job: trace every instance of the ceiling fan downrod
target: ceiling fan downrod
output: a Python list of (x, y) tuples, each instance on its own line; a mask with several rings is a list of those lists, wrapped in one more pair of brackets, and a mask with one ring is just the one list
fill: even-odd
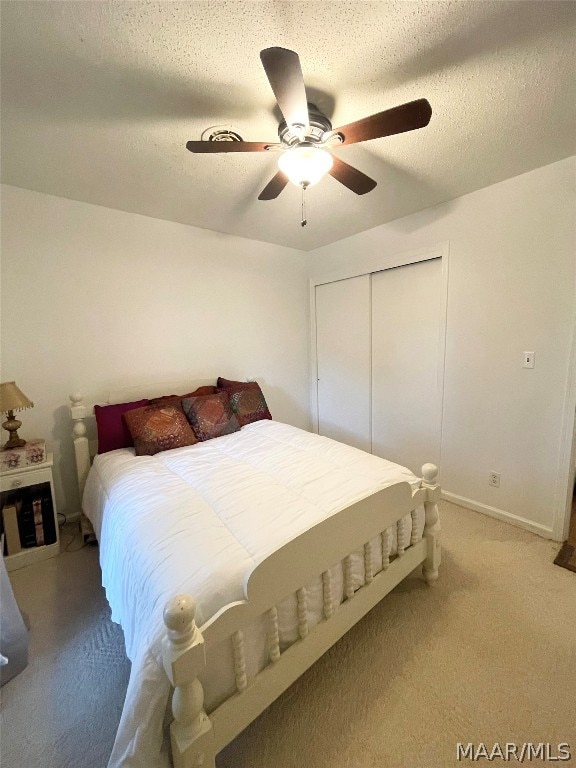
[(302, 185), (302, 197), (301, 220), (301, 226), (303, 227), (307, 225), (306, 213), (305, 202), (305, 191), (308, 185), (303, 183)]

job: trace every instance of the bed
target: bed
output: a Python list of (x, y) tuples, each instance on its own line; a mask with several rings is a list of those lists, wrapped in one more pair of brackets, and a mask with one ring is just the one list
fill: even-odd
[[(88, 410), (79, 394), (71, 396), (75, 456), (84, 509), (99, 542), (102, 576), (113, 619), (122, 625), (132, 667), (128, 690), (109, 768), (174, 766), (178, 768), (214, 768), (216, 755), (381, 599), (421, 564), (428, 585), (437, 580), (440, 561), (437, 470), (433, 464), (424, 465), (420, 479), (404, 468), (345, 445), (273, 420), (259, 420), (230, 435), (148, 456), (136, 456), (130, 447), (95, 456), (87, 437)], [(112, 394), (109, 402), (124, 402), (134, 390)]]

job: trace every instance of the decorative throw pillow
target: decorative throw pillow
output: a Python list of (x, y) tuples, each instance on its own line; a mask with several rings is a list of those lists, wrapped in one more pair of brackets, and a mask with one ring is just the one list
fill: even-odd
[(153, 455), (159, 452), (185, 446), (192, 445), (198, 442), (197, 438), (189, 424), (178, 401), (166, 403), (159, 403), (127, 412), (124, 416), (129, 430), (133, 438), (136, 455)]
[(257, 382), (241, 382), (224, 379), (220, 376), (217, 381), (218, 389), (229, 394), (232, 411), (236, 415), (241, 426), (263, 419), (272, 419), (272, 417), (261, 389)]
[(168, 395), (150, 399), (149, 403), (152, 404), (162, 403), (175, 400), (179, 401), (185, 398), (215, 394), (217, 393), (217, 388), (213, 385), (206, 385), (198, 388), (192, 392), (181, 395)]
[(226, 391), (212, 395), (186, 398), (182, 399), (182, 407), (198, 439), (203, 441), (233, 433), (240, 429), (240, 425), (230, 406), (229, 398)]
[(102, 406), (96, 405), (94, 409), (96, 419), (98, 440), (98, 453), (103, 453), (121, 448), (133, 446), (133, 442), (132, 437), (123, 418), (123, 414), (129, 411), (140, 408), (148, 404), (148, 399), (142, 399), (137, 401), (126, 403)]

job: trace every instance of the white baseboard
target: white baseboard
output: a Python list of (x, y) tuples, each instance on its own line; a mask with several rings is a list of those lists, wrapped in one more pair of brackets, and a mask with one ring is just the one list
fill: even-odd
[(552, 528), (529, 520), (501, 509), (497, 508), (442, 490), (441, 493), (441, 498), (458, 505), (485, 514), (516, 526), (524, 528), (545, 538), (550, 539), (555, 539)]

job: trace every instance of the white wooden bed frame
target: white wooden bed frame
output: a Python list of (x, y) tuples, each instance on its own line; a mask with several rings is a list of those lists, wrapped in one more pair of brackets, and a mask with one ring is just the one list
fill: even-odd
[[(437, 484), (437, 467), (425, 463), (419, 488), (413, 492), (408, 483), (394, 484), (343, 510), (303, 533), (255, 565), (244, 581), (245, 599), (225, 606), (199, 628), (195, 622), (195, 604), (191, 595), (175, 595), (164, 608), (166, 635), (163, 642), (164, 669), (173, 687), (171, 735), (172, 757), (175, 768), (215, 768), (215, 756), (403, 579), (422, 563), (425, 581), (430, 585), (437, 579), (441, 556), (438, 506), (440, 488)], [(228, 638), (232, 645), (237, 691), (208, 716), (205, 711), (203, 688), (197, 676), (206, 665), (206, 647)], [(248, 680), (245, 661), (243, 629), (259, 615), (267, 615), (269, 663), (256, 677)], [(79, 486), (82, 493), (91, 462), (91, 455), (85, 420), (88, 414), (80, 394), (70, 395), (76, 462)], [(277, 609), (278, 603), (291, 593), (296, 593), (299, 624), (299, 640), (282, 652), (280, 648)], [(323, 583), (324, 619), (312, 629), (308, 628), (306, 586), (321, 574)], [(389, 529), (410, 512), (413, 519), (411, 541), (406, 541), (398, 525), (398, 555), (391, 559)], [(345, 600), (337, 606), (333, 603), (330, 567), (341, 561), (343, 565)], [(351, 552), (364, 549), (365, 584), (355, 591), (351, 579)], [(380, 537), (383, 559), (383, 570), (372, 573), (372, 539)], [(423, 504), (425, 509), (425, 525), (423, 539), (415, 541), (415, 509)], [(108, 402), (125, 402), (145, 395), (134, 389), (113, 394)], [(173, 391), (187, 391), (181, 385)], [(163, 392), (174, 390), (164, 385)], [(156, 396), (148, 389), (148, 397)]]

